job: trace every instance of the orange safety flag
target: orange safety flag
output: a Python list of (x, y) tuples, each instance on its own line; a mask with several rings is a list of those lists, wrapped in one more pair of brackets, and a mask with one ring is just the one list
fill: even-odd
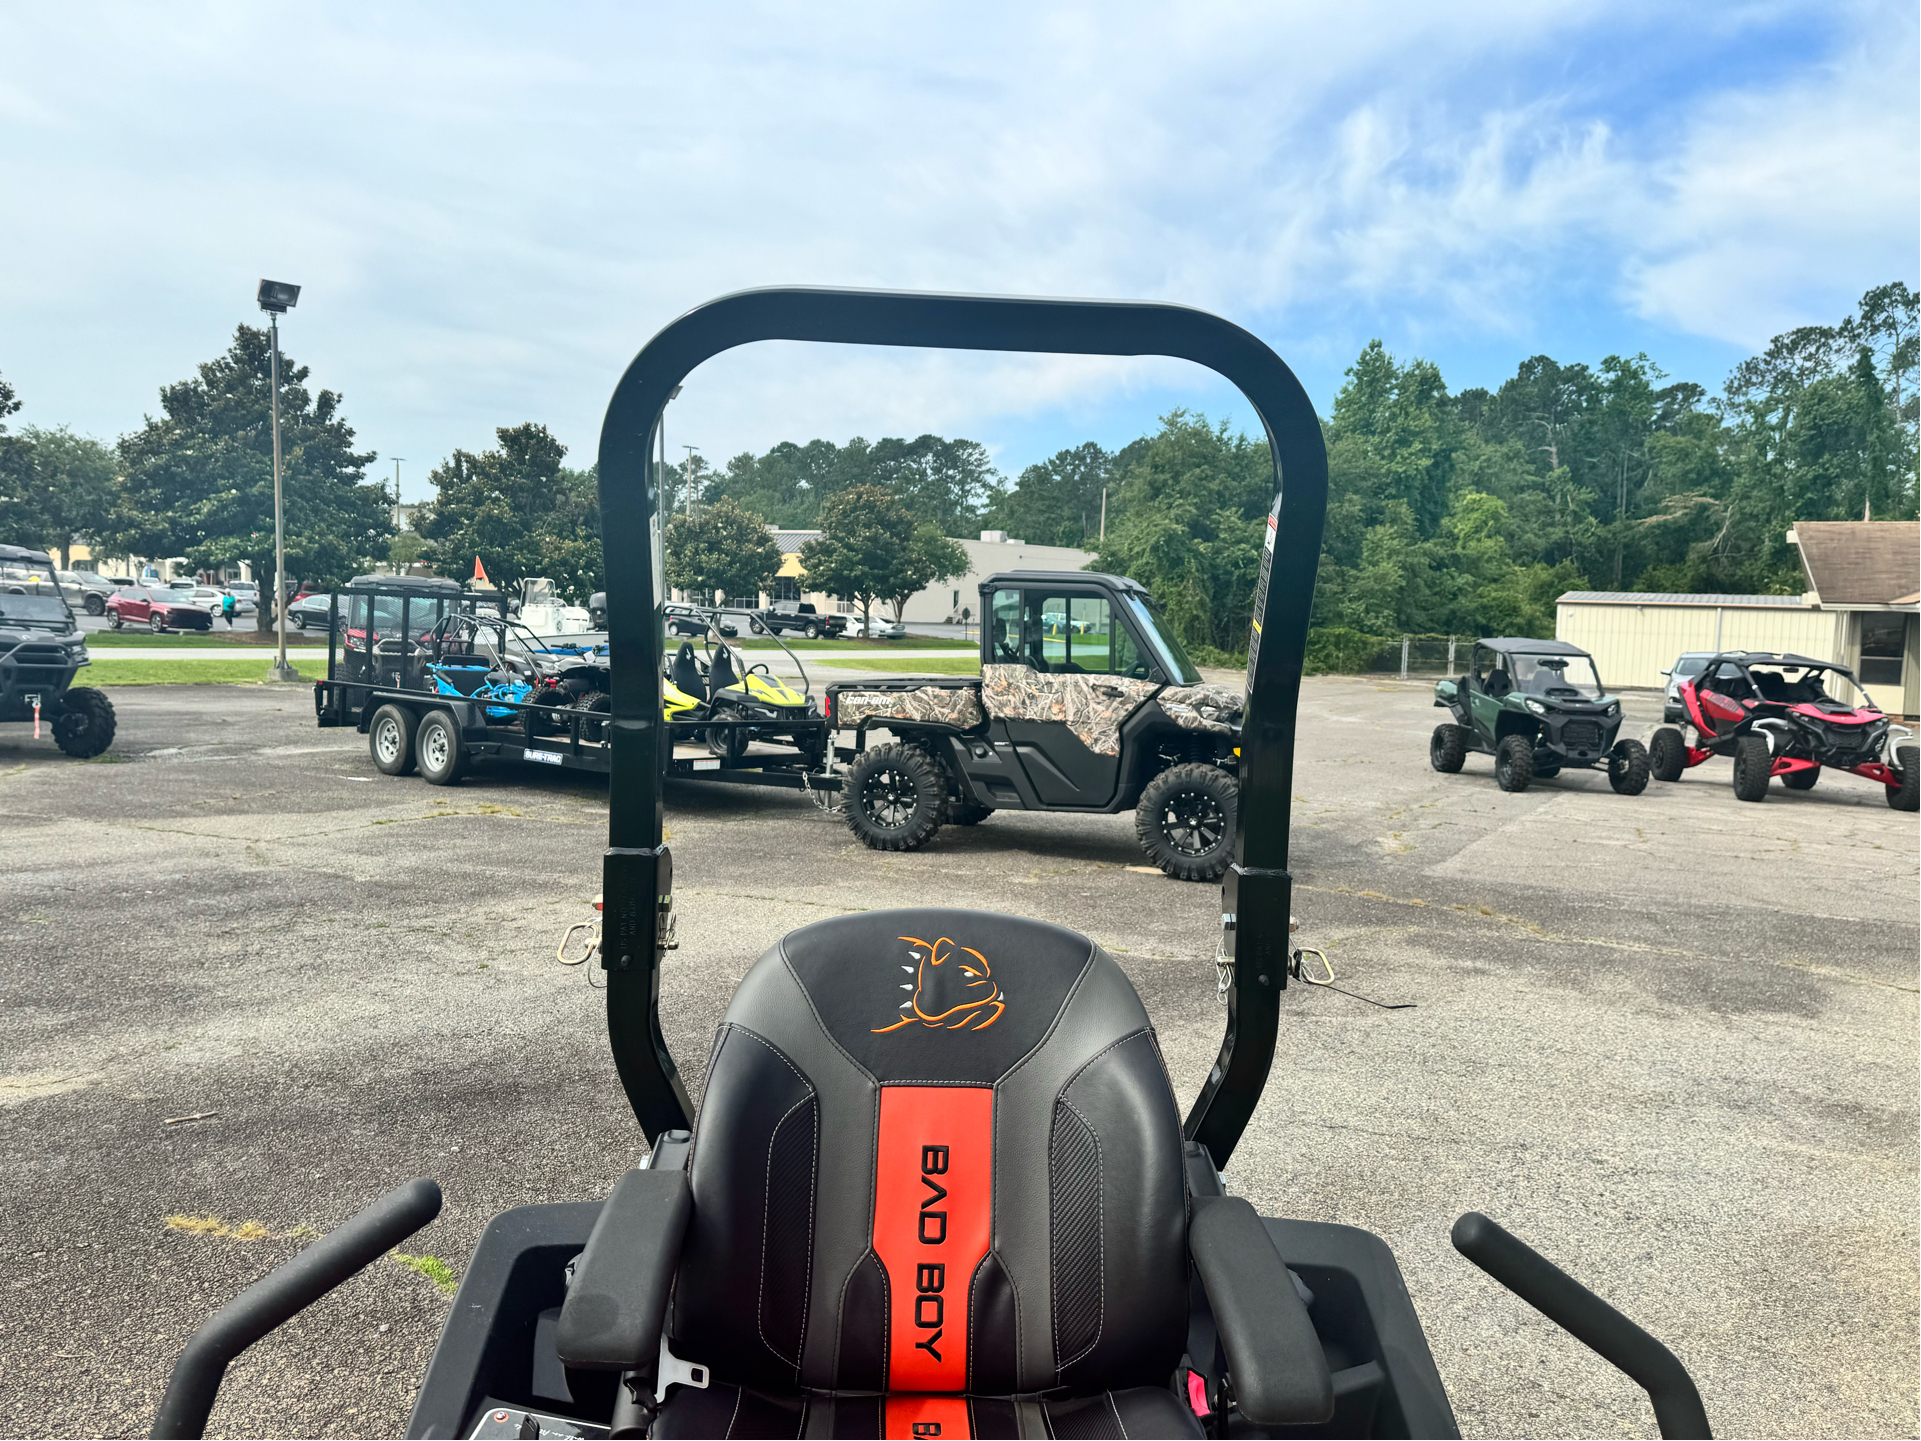
[(473, 579), (489, 586), (491, 583), (478, 556), (476, 556)]

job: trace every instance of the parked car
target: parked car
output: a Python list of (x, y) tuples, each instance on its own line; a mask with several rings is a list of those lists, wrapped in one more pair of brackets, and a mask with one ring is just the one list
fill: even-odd
[(93, 572), (55, 571), (55, 579), (71, 607), (98, 617), (105, 614), (107, 598), (114, 592), (116, 586)]
[(297, 629), (304, 631), (310, 628), (327, 630), (332, 602), (331, 593), (307, 593), (295, 599), (287, 608), (287, 617)]
[(847, 627), (847, 617), (820, 614), (811, 603), (795, 601), (778, 601), (765, 610), (750, 613), (750, 628), (756, 633), (775, 633), (800, 632), (810, 639), (841, 636)]
[(195, 602), (191, 596), (169, 588), (129, 587), (118, 591), (105, 602), (110, 629), (118, 630), (127, 625), (145, 623), (156, 633), (171, 630), (211, 631), (213, 615), (209, 608)]
[[(722, 637), (736, 637), (739, 629), (731, 622), (719, 618), (713, 609), (671, 602), (663, 607), (666, 617), (666, 629), (669, 635), (700, 637), (708, 634), (710, 628), (717, 629)], [(604, 612), (604, 595), (601, 599)]]
[(1661, 673), (1668, 678), (1664, 701), (1663, 722), (1669, 724), (1683, 724), (1688, 719), (1681, 693), (1682, 683), (1699, 675), (1716, 652), (1685, 652), (1678, 657), (1672, 668)]
[(15, 562), (0, 562), (0, 593), (20, 595), (59, 595), (61, 591), (54, 579), (54, 572), (49, 568)]
[(904, 623), (876, 616), (865, 623), (857, 618), (851, 619), (845, 631), (846, 636), (870, 639), (900, 639), (906, 637), (907, 631)]

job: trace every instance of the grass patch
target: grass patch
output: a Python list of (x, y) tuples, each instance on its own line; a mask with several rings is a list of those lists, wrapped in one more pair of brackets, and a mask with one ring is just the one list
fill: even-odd
[[(823, 652), (894, 647), (906, 649), (978, 650), (978, 642), (951, 638), (918, 636), (910, 632), (903, 640), (827, 639), (811, 640), (799, 637), (782, 637), (788, 649), (796, 651)], [(744, 650), (778, 650), (779, 646), (771, 638), (743, 637), (728, 643)], [(670, 648), (676, 644), (678, 638), (669, 637)]]
[(919, 674), (942, 675), (977, 675), (980, 671), (978, 657), (932, 658), (910, 657), (898, 661), (881, 659), (847, 659), (834, 663), (839, 668), (853, 670), (908, 675)]
[[(239, 659), (185, 660), (135, 660), (117, 661), (95, 668), (88, 677), (89, 684), (104, 686), (171, 684), (221, 684), (266, 683), (273, 663), (268, 657)], [(303, 677), (312, 680), (324, 679), (326, 674), (325, 660), (290, 656), (290, 662)]]
[[(272, 632), (258, 639), (249, 628), (231, 632), (155, 634), (145, 630), (89, 632), (86, 637), (88, 647), (119, 648), (165, 647), (169, 648), (254, 649), (277, 646), (277, 637)], [(290, 631), (288, 637), (289, 649), (299, 645), (324, 647), (325, 643)]]
[(193, 1216), (180, 1214), (171, 1214), (163, 1218), (167, 1229), (178, 1232), (248, 1242), (281, 1238), (258, 1221), (250, 1220), (234, 1224), (212, 1215)]
[(451, 1295), (457, 1290), (458, 1275), (442, 1260), (431, 1255), (409, 1255), (396, 1251), (388, 1253), (396, 1264), (425, 1278), (444, 1294)]

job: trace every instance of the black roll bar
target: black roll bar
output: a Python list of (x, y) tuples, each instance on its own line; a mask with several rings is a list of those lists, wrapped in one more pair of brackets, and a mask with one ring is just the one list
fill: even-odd
[(201, 1438), (228, 1365), (244, 1350), (433, 1220), (441, 1210), (442, 1192), (433, 1180), (421, 1179), (396, 1188), (319, 1241), (270, 1272), (224, 1307), (197, 1330), (176, 1362), (150, 1434), (155, 1438)]
[(1484, 1214), (1470, 1211), (1457, 1219), (1450, 1236), (1457, 1250), (1490, 1276), (1634, 1380), (1648, 1393), (1663, 1438), (1709, 1438), (1712, 1434), (1698, 1390), (1682, 1363), (1666, 1346), (1604, 1300)]
[(1160, 303), (1013, 298), (814, 288), (739, 291), (698, 306), (656, 333), (630, 364), (611, 398), (601, 433), (598, 469), (613, 676), (609, 840), (604, 863), (604, 949), (610, 1041), (623, 1086), (648, 1140), (691, 1124), (692, 1107), (660, 1028), (657, 993), (673, 862), (663, 842), (662, 791), (668, 733), (661, 720), (662, 596), (657, 590), (660, 484), (650, 443), (668, 398), (699, 364), (733, 347), (769, 340), (1087, 355), (1161, 355), (1205, 365), (1237, 386), (1263, 422), (1276, 470), (1278, 491), (1262, 570), (1244, 716), (1235, 856), (1223, 889), (1223, 957), (1234, 961), (1223, 1047), (1183, 1128), (1224, 1167), (1264, 1087), (1276, 1040), (1279, 994), (1286, 984), (1291, 880), (1286, 870), (1295, 714), (1326, 502), (1327, 464), (1318, 417), (1295, 375), (1265, 343), (1235, 324), (1197, 309)]

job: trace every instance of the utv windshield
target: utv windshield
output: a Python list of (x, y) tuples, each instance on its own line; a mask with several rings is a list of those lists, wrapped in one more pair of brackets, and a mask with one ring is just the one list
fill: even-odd
[(1525, 693), (1553, 699), (1598, 699), (1603, 693), (1597, 670), (1590, 657), (1561, 655), (1545, 656), (1518, 654), (1509, 656), (1514, 687)]
[(0, 594), (0, 623), (12, 622), (40, 625), (56, 625), (64, 629), (72, 622), (72, 615), (63, 597), (50, 595)]
[(1126, 598), (1141, 630), (1169, 675), (1176, 683), (1184, 685), (1200, 684), (1200, 674), (1175, 635), (1166, 625), (1158, 606), (1138, 595), (1129, 594)]

